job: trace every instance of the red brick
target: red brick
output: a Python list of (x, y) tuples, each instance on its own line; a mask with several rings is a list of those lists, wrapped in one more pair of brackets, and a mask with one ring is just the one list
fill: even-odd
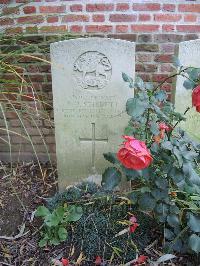
[(93, 15), (92, 18), (93, 22), (104, 22), (105, 20), (105, 16), (103, 15), (97, 14), (99, 15)]
[(11, 0), (0, 0), (0, 4), (8, 4), (10, 1)]
[(73, 12), (80, 12), (84, 9), (83, 8), (81, 4), (75, 4), (70, 6), (70, 11)]
[(177, 34), (168, 34), (164, 33), (166, 34), (155, 34), (154, 37), (154, 41), (160, 43), (169, 43), (167, 42), (177, 43), (181, 42), (183, 39), (183, 35)]
[(161, 70), (160, 68), (161, 72), (168, 72), (169, 73), (173, 71), (174, 69), (172, 65), (168, 63), (169, 64), (162, 64), (161, 66)]
[(89, 16), (83, 15), (74, 15), (76, 14), (72, 15), (71, 14), (63, 16), (62, 21), (63, 22), (88, 22), (89, 20)]
[(31, 16), (19, 17), (17, 20), (18, 23), (27, 24), (36, 24), (44, 22), (44, 17), (39, 15), (37, 16)]
[(163, 11), (174, 12), (175, 10), (175, 5), (173, 4), (163, 4), (163, 8), (162, 9)]
[(152, 60), (152, 55), (151, 54), (143, 53), (141, 54), (137, 53), (136, 57), (138, 62), (151, 62)]
[(153, 73), (151, 72), (156, 72), (158, 67), (156, 64), (136, 64), (136, 72), (148, 72)]
[(177, 31), (182, 32), (198, 32), (199, 34), (200, 30), (200, 25), (177, 25), (176, 27)]
[(131, 25), (131, 30), (134, 32), (151, 32), (158, 31), (159, 29), (159, 25)]
[(172, 54), (162, 54), (160, 55), (156, 55), (154, 61), (156, 62), (171, 63), (172, 61)]
[(87, 4), (86, 7), (86, 11), (92, 12), (107, 11), (113, 11), (114, 9), (114, 4)]
[(175, 44), (169, 43), (167, 44), (161, 44), (160, 46), (161, 52), (172, 53), (174, 53), (175, 48)]
[(23, 8), (24, 14), (27, 14), (36, 13), (36, 7), (34, 6), (27, 6)]
[(50, 32), (56, 32), (54, 33), (66, 31), (66, 26), (65, 25), (61, 25), (59, 26), (44, 26), (40, 28), (40, 31), (43, 32), (47, 33)]
[(86, 32), (90, 33), (97, 32), (112, 32), (112, 26), (108, 25), (87, 25), (85, 26)]
[(0, 24), (1, 26), (6, 25), (10, 25), (14, 24), (14, 20), (10, 18), (0, 18)]
[(66, 11), (66, 7), (62, 5), (63, 6), (40, 6), (39, 8), (41, 13), (62, 13)]
[[(155, 82), (161, 82), (165, 80), (163, 79), (165, 79), (169, 76), (166, 74), (153, 74), (152, 77), (152, 81)], [(172, 79), (171, 78), (167, 80), (168, 83), (172, 82)]]
[(117, 25), (116, 28), (116, 32), (119, 33), (127, 33), (128, 31), (128, 25)]
[(175, 25), (162, 25), (162, 31), (171, 32), (173, 32), (175, 29)]
[(136, 4), (133, 4), (133, 10), (138, 11), (159, 11), (161, 6), (162, 5), (155, 3), (154, 3), (138, 4), (140, 3)]
[(13, 14), (19, 14), (19, 8), (17, 7), (5, 7), (4, 9), (3, 7), (2, 14), (6, 15)]
[(128, 14), (111, 14), (109, 20), (112, 22), (131, 22), (136, 21), (137, 18), (136, 15)]
[(116, 6), (116, 11), (125, 11), (129, 10), (129, 4), (127, 3), (118, 3)]
[(161, 87), (162, 90), (168, 91), (172, 91), (172, 85), (168, 83), (164, 83)]
[(139, 77), (141, 77), (143, 81), (147, 82), (151, 81), (150, 75), (148, 74), (139, 74)]
[(178, 6), (178, 10), (182, 12), (195, 12), (200, 13), (200, 4), (181, 4)]
[(26, 27), (26, 32), (29, 33), (37, 33), (38, 31), (38, 30), (37, 26), (32, 26), (34, 27)]
[(77, 25), (72, 25), (70, 28), (70, 32), (78, 33), (82, 32), (83, 28), (83, 26)]
[(7, 28), (6, 31), (7, 34), (19, 34), (23, 32), (23, 28), (19, 27), (15, 27), (17, 28)]
[(192, 14), (187, 14), (189, 15), (184, 15), (184, 22), (196, 22), (197, 18), (197, 16)]
[(54, 23), (58, 22), (58, 16), (49, 16), (51, 17), (47, 17), (47, 22), (50, 23)]
[(182, 17), (182, 15), (166, 14), (156, 14), (154, 15), (154, 19), (155, 21), (164, 22), (175, 22), (180, 21), (181, 17)]
[(139, 21), (150, 21), (151, 19), (151, 15), (147, 14), (139, 14)]

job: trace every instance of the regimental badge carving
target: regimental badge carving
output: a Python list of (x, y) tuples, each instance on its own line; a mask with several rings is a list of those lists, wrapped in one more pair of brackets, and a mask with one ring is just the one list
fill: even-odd
[(110, 62), (108, 58), (103, 54), (99, 52), (95, 51), (89, 51), (84, 53), (78, 57), (74, 64), (74, 75), (77, 82), (83, 89), (93, 89), (91, 90), (101, 89), (105, 87), (109, 82), (111, 78), (112, 72), (112, 67)]

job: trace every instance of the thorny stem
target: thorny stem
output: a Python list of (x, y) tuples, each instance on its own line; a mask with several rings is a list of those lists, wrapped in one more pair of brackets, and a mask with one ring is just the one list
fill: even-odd
[[(179, 119), (173, 127), (172, 130), (173, 131), (176, 126), (183, 120)], [(190, 107), (187, 107), (187, 108), (183, 114), (185, 115), (190, 109)]]

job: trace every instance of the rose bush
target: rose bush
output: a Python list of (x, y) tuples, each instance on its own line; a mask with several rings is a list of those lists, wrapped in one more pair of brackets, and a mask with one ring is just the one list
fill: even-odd
[(165, 225), (164, 228), (165, 247), (169, 253), (172, 250), (183, 252), (187, 251), (191, 252), (200, 253), (200, 148), (200, 144), (193, 140), (180, 128), (178, 128), (179, 123), (186, 120), (185, 115), (191, 107), (187, 107), (183, 115), (176, 111), (173, 104), (167, 101), (168, 96), (166, 92), (161, 89), (164, 82), (173, 77), (180, 75), (187, 78), (183, 84), (186, 89), (194, 89), (192, 93), (192, 102), (198, 113), (200, 108), (199, 83), (200, 68), (187, 68), (179, 67), (179, 71), (166, 79), (160, 84), (145, 83), (138, 77), (134, 83), (132, 78), (123, 73), (122, 77), (128, 84), (127, 89), (130, 87), (135, 89), (135, 93), (134, 98), (128, 99), (126, 106), (126, 111), (130, 118), (129, 123), (125, 130), (125, 141), (117, 154), (111, 153), (104, 154), (105, 159), (112, 163), (114, 167), (110, 167), (103, 172), (102, 183), (105, 189), (112, 190), (123, 180), (131, 181), (133, 185), (131, 190), (128, 194), (128, 198), (139, 210), (151, 212), (157, 221)]
[(148, 149), (147, 148), (144, 142), (138, 140), (133, 137), (129, 136), (124, 136), (122, 137), (126, 140), (123, 144), (123, 145), (122, 149), (121, 147), (117, 154), (117, 157), (122, 164), (126, 167), (130, 169), (139, 170), (143, 169), (149, 166), (153, 160)]

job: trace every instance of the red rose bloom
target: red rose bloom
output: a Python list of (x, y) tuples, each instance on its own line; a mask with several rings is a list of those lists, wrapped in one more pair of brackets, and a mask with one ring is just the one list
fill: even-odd
[(118, 151), (117, 156), (117, 157), (122, 164), (127, 168), (136, 170), (140, 170), (145, 168), (149, 166), (153, 160), (150, 153), (145, 144), (145, 143), (130, 136), (123, 136), (126, 141), (123, 143), (123, 147)]
[(69, 264), (69, 260), (65, 258), (62, 258), (61, 261), (63, 265), (64, 266), (68, 266)]
[(192, 105), (196, 107), (196, 111), (199, 112), (200, 112), (200, 85), (199, 85), (193, 90), (192, 95)]

